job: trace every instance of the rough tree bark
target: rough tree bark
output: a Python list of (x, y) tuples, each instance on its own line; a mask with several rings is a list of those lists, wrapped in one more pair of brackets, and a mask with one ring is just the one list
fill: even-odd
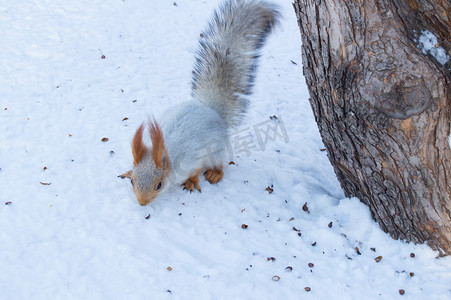
[(294, 4), (302, 36), (302, 53), (304, 72), (311, 97), (310, 102), (324, 143), (336, 174), (347, 196), (355, 196), (368, 205), (374, 218), (385, 232), (389, 232), (392, 237), (420, 243), (425, 242), (442, 254), (451, 254), (451, 153), (449, 144), (451, 103), (451, 61), (442, 66), (433, 57), (424, 55), (417, 45), (418, 37), (424, 29), (432, 32), (449, 55), (451, 48), (451, 4), (449, 0), (297, 0)]

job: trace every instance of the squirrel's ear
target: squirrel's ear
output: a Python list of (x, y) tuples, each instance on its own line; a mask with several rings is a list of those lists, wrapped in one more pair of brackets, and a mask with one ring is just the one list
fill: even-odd
[(163, 167), (168, 165), (168, 155), (166, 147), (164, 141), (163, 134), (161, 128), (155, 119), (150, 121), (149, 122), (149, 127), (150, 135), (152, 143), (153, 158), (157, 168), (162, 169)]
[(132, 152), (134, 159), (134, 166), (136, 166), (143, 158), (147, 150), (147, 149), (143, 142), (143, 132), (144, 126), (142, 123), (141, 125), (137, 130), (133, 139), (132, 146)]

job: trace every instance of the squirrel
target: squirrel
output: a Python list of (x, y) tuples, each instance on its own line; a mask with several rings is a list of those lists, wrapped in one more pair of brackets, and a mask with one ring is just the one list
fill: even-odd
[(196, 53), (192, 82), (192, 99), (167, 110), (158, 122), (154, 119), (147, 122), (152, 144), (151, 148), (143, 143), (144, 122), (137, 130), (132, 141), (133, 169), (119, 176), (130, 178), (139, 204), (143, 206), (153, 201), (157, 195), (178, 184), (193, 193), (196, 188), (200, 193), (199, 176), (203, 171), (207, 181), (214, 184), (223, 178), (223, 162), (227, 148), (226, 141), (230, 127), (240, 124), (248, 106), (248, 97), (252, 92), (259, 51), (277, 23), (280, 16), (277, 5), (257, 0), (227, 0), (215, 11), (205, 31), (200, 35), (199, 48)]

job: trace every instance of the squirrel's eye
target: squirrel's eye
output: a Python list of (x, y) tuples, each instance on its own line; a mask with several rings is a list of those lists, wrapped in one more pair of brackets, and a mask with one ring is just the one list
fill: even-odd
[(133, 187), (133, 179), (131, 179), (131, 183)]
[(158, 185), (156, 188), (156, 190), (159, 190), (160, 189), (162, 184), (161, 183), (160, 181)]

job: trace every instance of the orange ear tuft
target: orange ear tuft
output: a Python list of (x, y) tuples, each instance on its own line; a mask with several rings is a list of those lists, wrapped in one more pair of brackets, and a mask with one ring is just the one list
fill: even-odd
[(154, 118), (154, 120), (153, 121), (149, 121), (149, 127), (152, 144), (153, 157), (156, 165), (159, 169), (163, 168), (162, 162), (163, 164), (163, 159), (167, 159), (168, 156), (166, 147), (165, 147), (163, 135), (161, 128)]
[(136, 166), (143, 158), (147, 150), (146, 146), (144, 145), (142, 137), (143, 137), (143, 132), (144, 126), (142, 123), (141, 125), (137, 130), (133, 139), (132, 144), (132, 152), (134, 159), (134, 166)]

